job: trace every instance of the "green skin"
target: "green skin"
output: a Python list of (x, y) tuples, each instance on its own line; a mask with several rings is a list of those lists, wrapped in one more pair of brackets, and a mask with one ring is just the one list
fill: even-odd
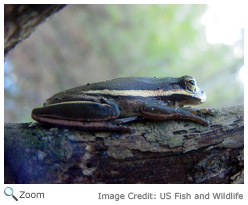
[(86, 130), (102, 130), (125, 131), (130, 131), (129, 127), (119, 126), (131, 121), (144, 119), (165, 120), (175, 119), (189, 120), (204, 125), (209, 125), (208, 121), (205, 120), (196, 115), (200, 110), (189, 108), (181, 108), (185, 105), (196, 105), (204, 102), (206, 98), (205, 93), (197, 87), (196, 82), (192, 76), (183, 76), (179, 78), (144, 78), (140, 77), (120, 78), (103, 82), (85, 85), (67, 90), (56, 94), (46, 100), (43, 107), (33, 109), (32, 114), (32, 118), (37, 121), (42, 123), (65, 127), (74, 127)]

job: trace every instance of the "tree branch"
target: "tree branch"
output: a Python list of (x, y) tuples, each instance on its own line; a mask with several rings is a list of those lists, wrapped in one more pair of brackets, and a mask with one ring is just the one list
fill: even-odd
[(5, 55), (20, 42), (24, 39), (28, 37), (40, 23), (41, 23), (46, 20), (45, 19), (58, 11), (66, 5), (44, 5), (46, 4), (40, 5), (23, 5), (5, 4), (4, 7), (4, 53)]
[(132, 133), (92, 132), (44, 127), (39, 124), (32, 125), (31, 123), (15, 124), (5, 124), (5, 183), (244, 183), (243, 169), (244, 125), (243, 121), (244, 117), (243, 106), (238, 106), (216, 110), (216, 115), (205, 117), (211, 121), (211, 126), (207, 127), (184, 121), (143, 121), (127, 124), (136, 130)]

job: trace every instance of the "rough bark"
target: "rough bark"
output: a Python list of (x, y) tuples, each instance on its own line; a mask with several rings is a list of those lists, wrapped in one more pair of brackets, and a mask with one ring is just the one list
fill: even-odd
[(5, 124), (5, 183), (244, 183), (243, 149), (244, 145), (244, 113), (243, 106), (218, 109), (214, 116), (203, 116), (212, 122), (208, 128), (191, 122), (183, 121), (146, 121), (134, 122), (129, 124), (135, 131), (131, 133), (101, 132), (91, 132), (45, 127), (39, 124), (24, 123), (20, 124)]
[(31, 4), (23, 5), (5, 4), (4, 7), (4, 51), (5, 55), (20, 42), (24, 39), (28, 37), (40, 23), (42, 23), (45, 19), (64, 7), (64, 5), (29, 5)]

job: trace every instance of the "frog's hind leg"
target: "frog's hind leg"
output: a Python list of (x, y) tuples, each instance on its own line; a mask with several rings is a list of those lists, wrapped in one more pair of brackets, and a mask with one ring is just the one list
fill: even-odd
[(120, 111), (117, 105), (113, 103), (112, 104), (92, 102), (90, 101), (70, 101), (68, 102), (57, 103), (42, 107), (33, 109), (32, 114), (32, 118), (37, 121), (43, 123), (59, 125), (64, 126), (74, 126), (79, 127), (80, 123), (84, 128), (84, 124), (91, 122), (99, 122), (112, 120), (118, 118), (120, 114)]
[(52, 119), (56, 120), (57, 119), (75, 121), (103, 121), (115, 119), (119, 117), (120, 111), (117, 105), (113, 104), (109, 104), (93, 102), (89, 101), (68, 101), (70, 102), (65, 102), (53, 104), (46, 106), (38, 108), (33, 109), (32, 114), (33, 119), (39, 121), (39, 119), (48, 119), (46, 120)]
[(83, 101), (73, 101), (58, 103), (53, 104), (39, 108), (35, 108), (32, 112), (32, 118), (37, 121), (46, 124), (51, 125), (55, 125), (59, 127), (68, 127), (85, 130), (106, 130), (117, 131), (130, 132), (131, 130), (130, 128), (122, 126), (121, 125), (137, 119), (137, 117), (133, 117), (118, 119), (120, 111), (117, 105), (113, 101), (102, 100), (101, 102)]

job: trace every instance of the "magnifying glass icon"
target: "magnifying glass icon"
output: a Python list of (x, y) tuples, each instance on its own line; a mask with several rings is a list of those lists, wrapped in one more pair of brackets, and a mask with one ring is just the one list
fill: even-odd
[(12, 196), (17, 202), (18, 200), (13, 194), (13, 189), (10, 187), (6, 187), (4, 190), (4, 194), (7, 196)]

